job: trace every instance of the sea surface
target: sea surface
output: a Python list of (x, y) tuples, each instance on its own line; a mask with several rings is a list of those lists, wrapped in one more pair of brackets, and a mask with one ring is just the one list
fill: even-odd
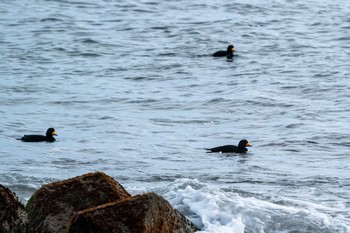
[[(118, 180), (132, 194), (155, 191), (201, 228), (201, 233), (350, 233), (350, 1), (338, 0), (232, 0), (172, 0), (166, 1), (144, 0), (0, 0), (0, 183), (9, 187), (25, 203), (36, 190), (45, 184), (95, 171), (102, 171)], [(253, 145), (245, 155), (206, 153), (205, 148), (237, 143), (245, 138)], [(26, 134), (44, 134), (48, 127), (54, 127), (58, 134), (56, 143), (26, 143), (16, 140)], [(211, 57), (212, 52), (225, 49), (230, 44), (234, 44), (236, 52), (233, 60)]]

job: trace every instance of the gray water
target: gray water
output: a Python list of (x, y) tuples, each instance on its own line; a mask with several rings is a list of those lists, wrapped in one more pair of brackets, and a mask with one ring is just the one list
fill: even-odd
[[(1, 0), (0, 6), (0, 183), (15, 191), (24, 204), (41, 185), (94, 171), (102, 171), (114, 177), (133, 194), (154, 191), (161, 195), (201, 228), (201, 232), (217, 233), (248, 232), (350, 232), (350, 116), (350, 2), (337, 0), (305, 1), (294, 0), (202, 1), (189, 1), (41, 0)], [(203, 148), (237, 143), (244, 137), (253, 145), (245, 155), (207, 154)], [(48, 127), (54, 127), (58, 134), (56, 143), (26, 143), (16, 140), (25, 134), (44, 134)], [(235, 45), (236, 55), (232, 62), (211, 57), (212, 52), (225, 49), (231, 43)]]

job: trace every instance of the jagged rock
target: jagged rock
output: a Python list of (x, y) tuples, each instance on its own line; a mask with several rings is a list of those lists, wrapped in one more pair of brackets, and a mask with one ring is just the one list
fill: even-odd
[(111, 177), (101, 172), (94, 172), (66, 180), (45, 185), (34, 193), (28, 202), (26, 208), (29, 220), (28, 229), (28, 233), (62, 233), (67, 231), (71, 218), (76, 212), (90, 208), (107, 203), (118, 201), (131, 196), (124, 188)]
[(18, 199), (16, 195), (7, 188), (1, 185), (0, 186), (0, 231), (1, 233), (5, 232), (9, 232), (14, 233), (24, 232), (26, 227), (27, 216), (24, 210), (24, 206)]
[(107, 204), (79, 212), (73, 217), (71, 225), (69, 229), (69, 233), (153, 233), (192, 233), (198, 229), (179, 212), (172, 207), (165, 199), (153, 193), (146, 193), (148, 194), (139, 195), (116, 202)]

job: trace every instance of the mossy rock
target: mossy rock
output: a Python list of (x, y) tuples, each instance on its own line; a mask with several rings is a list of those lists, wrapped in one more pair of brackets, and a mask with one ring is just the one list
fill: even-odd
[(68, 226), (72, 217), (76, 212), (107, 203), (118, 201), (131, 196), (123, 187), (111, 177), (101, 172), (95, 172), (69, 179), (45, 185), (35, 192), (27, 203), (26, 208), (29, 220), (28, 229), (28, 233), (42, 233), (40, 232), (61, 233), (67, 231)]
[(110, 203), (94, 208), (78, 212), (73, 218), (69, 229), (69, 233), (122, 233), (193, 233), (199, 229), (194, 225), (175, 209), (164, 199), (159, 195), (152, 193), (146, 193), (148, 194), (138, 195), (121, 201)]
[(21, 233), (26, 231), (27, 223), (27, 215), (25, 212), (23, 204), (19, 201), (17, 196), (11, 190), (4, 186), (0, 185), (0, 232), (11, 233)]

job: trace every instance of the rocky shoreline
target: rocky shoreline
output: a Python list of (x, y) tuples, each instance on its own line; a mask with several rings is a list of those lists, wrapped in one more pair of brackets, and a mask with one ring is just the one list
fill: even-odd
[(200, 230), (184, 216), (170, 205), (164, 198), (154, 193), (149, 193), (133, 196), (128, 193), (123, 186), (111, 177), (101, 172), (94, 172), (62, 181), (52, 183), (43, 186), (33, 194), (25, 207), (18, 199), (16, 195), (7, 188), (0, 184), (0, 233), (7, 233), (123, 233), (190, 233)]

